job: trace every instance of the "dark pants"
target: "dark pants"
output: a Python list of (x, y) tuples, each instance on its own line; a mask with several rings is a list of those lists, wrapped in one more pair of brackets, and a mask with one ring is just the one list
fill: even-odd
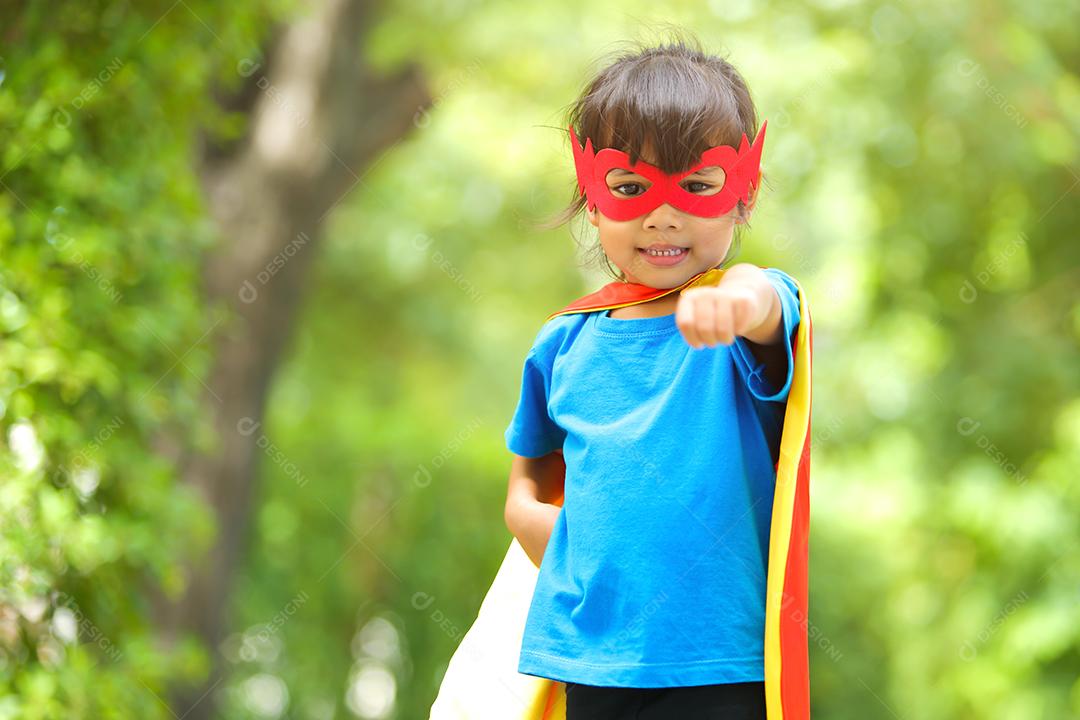
[(608, 687), (566, 683), (566, 720), (766, 720), (764, 682), (750, 682), (659, 688)]

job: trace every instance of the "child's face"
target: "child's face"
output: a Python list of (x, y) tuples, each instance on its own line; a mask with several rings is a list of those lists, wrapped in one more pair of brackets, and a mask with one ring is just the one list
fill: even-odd
[[(612, 220), (596, 210), (586, 210), (590, 221), (599, 231), (600, 243), (609, 260), (625, 273), (627, 281), (658, 288), (676, 287), (695, 275), (716, 266), (724, 259), (732, 240), (735, 224), (746, 221), (746, 216), (740, 217), (738, 205), (726, 214), (713, 218), (706, 218), (686, 213), (666, 203), (641, 216), (627, 221)], [(702, 195), (713, 195), (723, 187), (724, 171), (720, 167), (705, 168), (684, 178), (681, 184), (687, 191)], [(651, 183), (642, 176), (614, 169), (607, 176), (607, 187), (617, 196), (628, 197), (641, 194)], [(687, 249), (676, 257), (656, 257), (646, 253), (644, 249), (654, 244), (665, 244)], [(647, 162), (652, 162), (646, 151), (642, 157)]]

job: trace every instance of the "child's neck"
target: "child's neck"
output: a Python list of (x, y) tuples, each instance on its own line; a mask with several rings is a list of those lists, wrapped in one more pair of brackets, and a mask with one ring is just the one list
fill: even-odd
[(641, 303), (613, 309), (609, 313), (610, 317), (618, 319), (640, 319), (656, 317), (675, 313), (680, 293), (677, 291), (656, 299)]

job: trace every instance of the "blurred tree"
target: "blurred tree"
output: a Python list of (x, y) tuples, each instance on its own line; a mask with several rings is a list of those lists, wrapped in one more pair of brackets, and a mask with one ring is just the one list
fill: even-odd
[[(239, 91), (223, 99), (224, 108), (250, 118), (243, 136), (225, 138), (211, 133), (204, 135), (200, 177), (221, 238), (207, 258), (204, 273), (206, 300), (229, 307), (229, 320), (216, 336), (206, 387), (218, 444), (212, 452), (198, 451), (183, 456), (183, 476), (213, 507), (219, 533), (206, 561), (195, 563), (186, 593), (168, 609), (165, 625), (173, 631), (193, 630), (214, 649), (224, 639), (226, 602), (255, 500), (255, 468), (264, 436), (260, 431), (267, 392), (304, 295), (306, 269), (320, 244), (324, 220), (348, 193), (362, 184), (369, 165), (413, 127), (414, 118), (430, 101), (418, 68), (410, 63), (385, 77), (367, 65), (361, 50), (365, 31), (377, 9), (376, 2), (321, 2), (272, 32), (267, 50), (235, 64), (244, 81)], [(211, 717), (214, 704), (203, 699), (222, 679), (217, 667), (205, 683), (183, 692), (173, 707), (193, 719)]]
[[(265, 394), (302, 295), (304, 271), (320, 239), (323, 220), (349, 191), (361, 184), (366, 167), (407, 130), (429, 99), (414, 66), (384, 78), (364, 64), (361, 42), (377, 6), (364, 2), (326, 2), (290, 22), (284, 6), (235, 8), (230, 15), (199, 2), (165, 4), (147, 15), (123, 15), (118, 3), (50, 10), (38, 4), (4, 20), (3, 106), (5, 223), (0, 228), (4, 265), (0, 283), (5, 312), (1, 402), (10, 449), (1, 456), (10, 502), (5, 506), (7, 542), (2, 614), (7, 644), (6, 683), (23, 697), (8, 695), (6, 714), (44, 717), (146, 716), (167, 706), (191, 719), (212, 715), (225, 603), (253, 504), (253, 474)], [(105, 638), (118, 692), (130, 706), (88, 692), (95, 651), (74, 645), (68, 665), (58, 637), (73, 641), (86, 634)], [(156, 615), (166, 646), (154, 644), (144, 611), (145, 594), (125, 595), (148, 568), (160, 576)], [(197, 131), (201, 150), (197, 176), (190, 161)], [(181, 644), (191, 632), (211, 654), (201, 660), (199, 646)], [(211, 224), (206, 221), (195, 178), (200, 178)], [(268, 51), (251, 53), (269, 37)], [(28, 109), (29, 95), (46, 88)]]

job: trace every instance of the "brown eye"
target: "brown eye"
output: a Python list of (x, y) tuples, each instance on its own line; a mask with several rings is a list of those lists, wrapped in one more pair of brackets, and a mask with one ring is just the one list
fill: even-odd
[(691, 193), (703, 196), (713, 195), (721, 191), (725, 184), (727, 175), (723, 168), (716, 166), (712, 166), (698, 170), (692, 176), (705, 178), (702, 180), (689, 180), (684, 183), (682, 187), (687, 191)]
[(628, 197), (633, 197), (639, 195), (644, 192), (645, 189), (639, 183), (625, 183), (611, 188), (612, 192), (618, 193)]

